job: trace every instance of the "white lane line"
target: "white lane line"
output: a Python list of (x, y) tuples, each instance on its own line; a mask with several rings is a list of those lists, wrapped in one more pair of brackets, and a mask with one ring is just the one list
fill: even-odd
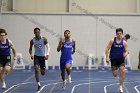
[[(52, 93), (54, 89), (56, 86), (56, 84), (54, 84), (54, 85), (49, 92), (50, 93)], [(57, 79), (57, 81), (58, 83), (61, 79), (61, 77)]]
[[(26, 82), (24, 83), (19, 83), (12, 86), (3, 92), (4, 93), (6, 93), (15, 87), (22, 85), (34, 83), (37, 83), (35, 82)], [(42, 82), (46, 82), (55, 81), (57, 80), (50, 80), (46, 81), (39, 81)]]
[(28, 82), (26, 83), (22, 83), (16, 84), (12, 86), (3, 92), (3, 93), (7, 93), (8, 92), (15, 87), (17, 87), (25, 84), (36, 83), (34, 82)]
[[(22, 85), (34, 83), (37, 83), (35, 82), (27, 82), (23, 83), (20, 83), (12, 85), (12, 86), (3, 92), (4, 93), (6, 93), (15, 87)], [(50, 80), (48, 81), (39, 81), (42, 82), (46, 82), (55, 81), (59, 81), (57, 80)], [(78, 80), (81, 81), (90, 81), (87, 79), (83, 80)], [(103, 79), (98, 79), (101, 80), (105, 80)], [(74, 82), (73, 80), (72, 82)]]
[[(21, 83), (24, 83), (28, 81), (35, 76), (33, 75), (35, 74), (32, 75), (28, 78)], [(19, 88), (21, 85), (18, 86), (9, 92), (11, 92), (11, 93), (15, 90)]]
[(126, 93), (130, 93), (129, 92), (126, 87), (124, 83), (124, 88), (126, 91)]
[[(75, 88), (82, 85), (86, 85), (90, 83), (88, 82), (89, 83), (84, 83), (78, 84), (74, 86), (73, 87), (71, 91), (71, 93), (74, 93)], [(98, 82), (89, 82), (92, 83), (98, 83), (107, 82), (111, 82), (109, 81), (100, 81)]]
[(39, 90), (41, 91), (36, 92), (39, 93), (46, 87), (54, 84), (54, 85), (62, 83), (63, 82), (55, 82), (57, 83), (52, 83), (42, 86), (43, 87)]
[[(12, 92), (21, 86), (21, 84), (14, 85), (2, 93), (7, 93), (9, 90), (11, 90), (10, 92)], [(26, 82), (31, 79), (34, 76), (33, 74), (25, 80), (22, 83), (24, 84)], [(14, 87), (16, 87), (15, 89), (13, 89)], [(12, 88), (13, 90), (11, 90)], [(17, 86), (17, 87), (16, 86)]]
[(52, 93), (56, 86), (56, 84), (54, 84), (54, 85), (49, 92), (50, 93)]
[[(5, 93), (11, 90), (11, 89), (13, 89), (13, 88), (21, 85), (30, 84), (30, 83), (36, 83), (36, 82), (25, 82), (25, 83), (19, 83), (19, 84), (16, 84), (12, 86), (9, 88), (2, 93)], [(78, 81), (89, 81), (89, 79), (92, 81), (94, 80), (94, 81), (97, 81), (97, 80), (109, 80), (114, 78), (100, 79), (99, 78), (95, 78), (95, 79), (92, 78), (83, 78), (84, 79), (78, 80)], [(40, 81), (40, 82), (50, 82), (50, 81), (54, 81), (54, 82), (59, 80), (47, 80), (47, 81), (45, 80), (45, 81)], [(73, 81), (73, 82), (75, 82)], [(77, 81), (77, 80), (76, 80)]]
[(140, 85), (138, 85), (133, 88), (135, 89), (137, 93), (140, 93), (140, 92), (137, 87), (139, 87)]
[[(104, 93), (107, 93), (107, 87), (113, 86), (114, 85), (118, 85), (120, 83), (114, 83), (104, 86)], [(129, 82), (123, 82), (126, 83), (131, 83)], [(126, 89), (125, 88), (125, 90), (126, 90)]]
[[(42, 86), (43, 87), (39, 90), (41, 91), (36, 92), (39, 93), (46, 87), (54, 84), (55, 85), (62, 83), (63, 82), (55, 82), (57, 83), (52, 83)], [(96, 81), (96, 82), (94, 80), (94, 83), (106, 82), (112, 82), (110, 81), (98, 81), (100, 82)], [(72, 81), (73, 83), (81, 81), (87, 81), (88, 82), (90, 80), (79, 80), (77, 81)], [(103, 80), (105, 79), (101, 79), (99, 80)], [(86, 84), (90, 84), (88, 83), (86, 83)], [(84, 84), (85, 84), (85, 83), (84, 83)]]
[(118, 83), (114, 83), (116, 84), (111, 84), (104, 86), (104, 93), (107, 93), (107, 89), (106, 88), (113, 85), (120, 84)]
[[(35, 82), (23, 82), (25, 83), (20, 83), (12, 85), (12, 86), (3, 92), (3, 93), (7, 93), (8, 92), (15, 87), (22, 85), (34, 83), (37, 83)], [(73, 81), (71, 82), (74, 82), (85, 81), (89, 81), (90, 78), (82, 78), (84, 79)], [(107, 79), (109, 78), (105, 79), (97, 79), (99, 78), (92, 79), (91, 77), (91, 81), (95, 80), (93, 81), (102, 80), (108, 80), (113, 79), (111, 78)], [(54, 82), (59, 80), (46, 80), (44, 81), (39, 81), (42, 82), (47, 82), (54, 81)]]

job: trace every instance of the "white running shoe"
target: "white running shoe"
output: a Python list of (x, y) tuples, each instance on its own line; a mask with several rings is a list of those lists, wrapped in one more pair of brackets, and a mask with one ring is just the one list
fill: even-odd
[(2, 89), (6, 89), (6, 83), (4, 81), (2, 84)]
[(123, 88), (120, 88), (120, 93), (123, 93)]
[(71, 77), (72, 76), (68, 75), (68, 80), (70, 84), (72, 82)]
[(40, 82), (37, 82), (38, 86), (37, 91), (40, 91), (41, 87), (41, 86)]
[(65, 91), (66, 85), (66, 81), (67, 83), (66, 79), (64, 82), (63, 80), (63, 85), (62, 87)]

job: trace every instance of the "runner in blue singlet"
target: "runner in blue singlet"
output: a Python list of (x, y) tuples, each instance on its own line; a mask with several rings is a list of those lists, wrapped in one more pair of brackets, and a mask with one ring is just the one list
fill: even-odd
[(60, 65), (61, 72), (61, 76), (63, 81), (63, 88), (64, 90), (66, 86), (65, 71), (66, 70), (68, 77), (69, 82), (71, 83), (70, 69), (72, 64), (72, 54), (76, 53), (75, 52), (75, 41), (70, 38), (71, 34), (70, 36), (70, 31), (68, 30), (67, 29), (64, 33), (65, 40), (64, 41), (60, 40), (57, 48), (58, 53), (61, 49)]
[[(106, 60), (107, 64), (109, 62), (109, 58), (110, 58), (111, 64), (112, 72), (115, 78), (116, 76), (117, 78), (118, 73), (118, 69), (120, 69), (120, 93), (123, 93), (123, 84), (124, 80), (125, 68), (124, 59), (128, 54), (128, 49), (127, 42), (122, 38), (123, 34), (123, 29), (119, 28), (117, 29), (116, 30), (116, 37), (111, 40), (110, 41), (106, 48), (106, 53), (105, 51), (106, 55)], [(110, 49), (110, 54), (108, 57), (109, 51)]]

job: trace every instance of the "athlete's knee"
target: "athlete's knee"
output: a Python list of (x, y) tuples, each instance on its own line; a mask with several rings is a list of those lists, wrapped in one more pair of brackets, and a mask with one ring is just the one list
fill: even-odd
[(66, 64), (66, 70), (70, 70), (71, 66), (71, 64)]
[(125, 69), (121, 69), (123, 70), (120, 70), (120, 76), (124, 76), (125, 72)]
[(70, 71), (70, 67), (66, 67), (66, 71)]
[(120, 71), (121, 73), (125, 73), (125, 66), (120, 66)]
[(112, 72), (114, 77), (117, 77), (118, 75), (118, 68), (113, 66), (110, 68), (112, 68)]
[(11, 71), (11, 67), (10, 66), (6, 66), (4, 69), (5, 73), (7, 73)]
[(113, 73), (113, 76), (116, 77), (119, 75), (117, 73)]
[(125, 69), (123, 69), (122, 71), (121, 69), (121, 74), (125, 74)]
[(35, 73), (38, 73), (39, 71), (39, 67), (35, 65), (34, 67), (35, 71)]
[(11, 71), (11, 69), (5, 69), (5, 73), (7, 73)]
[(113, 76), (116, 77), (118, 76), (118, 71), (116, 70), (114, 71), (113, 72)]

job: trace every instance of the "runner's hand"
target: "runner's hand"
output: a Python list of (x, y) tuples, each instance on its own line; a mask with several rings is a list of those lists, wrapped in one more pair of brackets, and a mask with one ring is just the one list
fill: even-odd
[(18, 58), (14, 57), (12, 58), (15, 60)]
[(49, 55), (46, 55), (45, 58), (45, 60), (48, 60)]
[(107, 65), (109, 65), (109, 59), (107, 57), (106, 60)]

